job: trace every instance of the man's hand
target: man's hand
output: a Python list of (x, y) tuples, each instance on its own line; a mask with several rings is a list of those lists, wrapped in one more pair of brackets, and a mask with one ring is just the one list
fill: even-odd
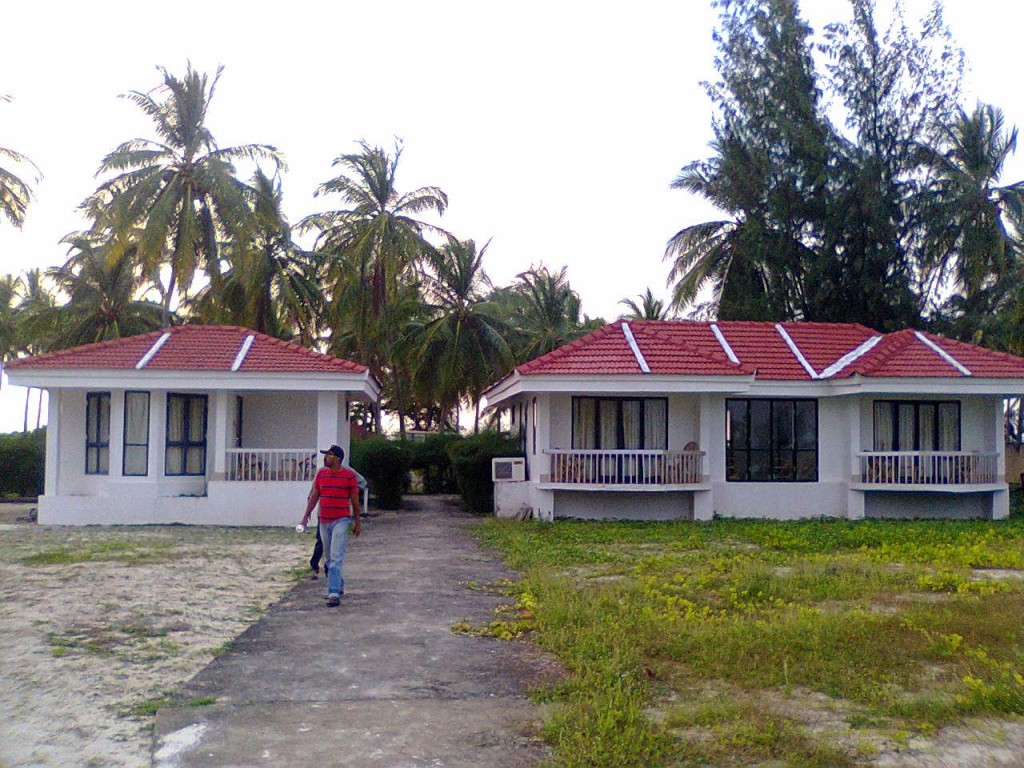
[(360, 518), (356, 518), (353, 523), (352, 532), (353, 537), (359, 537), (361, 530), (361, 522)]

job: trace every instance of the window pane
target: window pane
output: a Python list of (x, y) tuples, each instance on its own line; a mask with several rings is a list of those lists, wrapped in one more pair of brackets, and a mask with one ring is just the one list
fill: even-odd
[(205, 442), (205, 422), (206, 402), (205, 398), (199, 397), (189, 398), (189, 433), (188, 438), (191, 443)]
[(916, 409), (913, 403), (900, 403), (898, 406), (898, 422), (899, 436), (898, 451), (913, 451), (916, 449), (915, 444), (915, 427), (916, 423), (915, 412)]
[(185, 419), (184, 414), (185, 410), (185, 402), (183, 398), (179, 396), (172, 396), (168, 398), (168, 414), (167, 441), (180, 442), (184, 440)]
[(125, 442), (129, 444), (143, 445), (148, 443), (149, 411), (149, 397), (147, 393), (134, 392), (125, 394)]
[(763, 449), (767, 450), (770, 446), (770, 401), (762, 400), (751, 400), (750, 405), (750, 449)]
[(599, 416), (600, 420), (599, 431), (599, 447), (606, 450), (611, 450), (619, 448), (618, 443), (617, 423), (618, 413), (618, 401), (602, 400), (599, 403)]
[(592, 398), (574, 398), (573, 447), (580, 449), (595, 448), (595, 422), (596, 400)]
[(800, 449), (817, 449), (816, 403), (803, 401), (795, 403), (795, 429), (796, 447)]
[(728, 444), (734, 448), (746, 448), (748, 440), (747, 417), (747, 401), (729, 401), (727, 405), (728, 413), (728, 431), (727, 438)]
[(874, 402), (874, 430), (873, 451), (890, 451), (895, 450), (895, 440), (893, 410), (893, 404), (889, 402)]
[(182, 448), (168, 445), (166, 453), (166, 474), (171, 475), (178, 475), (183, 474), (184, 464), (184, 452)]
[(951, 403), (940, 403), (938, 408), (939, 428), (939, 450), (948, 451), (961, 451), (960, 434), (959, 411), (958, 403)]
[(638, 449), (642, 447), (640, 424), (642, 402), (637, 400), (627, 400), (622, 402), (623, 442), (622, 448), (629, 449)]
[(797, 463), (796, 480), (801, 481), (812, 481), (817, 479), (817, 466), (816, 462), (817, 456), (817, 451), (797, 451)]
[(128, 475), (143, 476), (148, 474), (148, 450), (146, 445), (126, 445), (124, 451), (124, 474)]
[(87, 396), (87, 414), (86, 437), (87, 443), (95, 443), (97, 439), (98, 429), (98, 398), (91, 396)]
[(667, 446), (667, 402), (659, 399), (644, 400), (644, 422), (645, 426), (644, 447), (651, 450), (665, 450)]
[(727, 469), (727, 480), (734, 481), (741, 481), (747, 479), (748, 463), (748, 455), (746, 451), (736, 450), (728, 452)]
[(749, 453), (750, 458), (749, 479), (756, 481), (765, 481), (771, 479), (770, 454), (769, 450), (751, 450)]
[(196, 475), (203, 474), (205, 461), (205, 449), (194, 447), (187, 448), (186, 459), (186, 466), (185, 473), (191, 475)]
[(919, 407), (919, 417), (918, 421), (919, 435), (919, 450), (924, 451), (931, 451), (936, 449), (936, 434), (935, 430), (936, 422), (936, 408), (935, 404), (929, 403), (922, 403)]
[(100, 447), (98, 450), (98, 463), (97, 474), (109, 474), (109, 448), (105, 447)]
[(791, 450), (794, 446), (794, 407), (792, 401), (775, 401), (773, 415), (774, 446), (776, 450)]

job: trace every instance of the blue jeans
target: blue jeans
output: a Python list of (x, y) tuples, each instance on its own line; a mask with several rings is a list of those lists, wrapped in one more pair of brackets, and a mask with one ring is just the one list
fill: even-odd
[(351, 519), (350, 516), (336, 520), (319, 524), (319, 530), (327, 560), (326, 566), (329, 595), (341, 595), (344, 587), (343, 570), (343, 564)]

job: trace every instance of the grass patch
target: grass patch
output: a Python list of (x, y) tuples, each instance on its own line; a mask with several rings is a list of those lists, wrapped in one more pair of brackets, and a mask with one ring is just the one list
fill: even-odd
[(155, 716), (158, 710), (170, 702), (170, 698), (166, 696), (138, 701), (128, 705), (119, 710), (118, 714), (122, 717), (141, 719)]
[[(1018, 578), (979, 578), (974, 569), (1024, 569), (1024, 519), (1017, 513), (1008, 521), (827, 521), (777, 522), (718, 520), (708, 523), (561, 522), (541, 524), (492, 520), (473, 529), (482, 542), (502, 550), (509, 564), (525, 573), (515, 592), (530, 597), (529, 630), (535, 641), (559, 656), (571, 676), (537, 697), (558, 704), (545, 732), (560, 766), (741, 765), (843, 766), (857, 764), (888, 743), (924, 736), (970, 715), (1005, 718), (1024, 714), (1024, 583)], [(827, 728), (806, 715), (824, 702), (831, 706)], [(467, 632), (488, 634), (488, 628), (465, 626)], [(765, 708), (766, 699), (781, 702), (778, 708)]]
[(170, 541), (157, 541), (142, 539), (119, 539), (89, 542), (74, 546), (62, 545), (52, 547), (21, 557), (21, 563), (31, 566), (56, 565), (68, 565), (87, 562), (115, 562), (128, 565), (169, 561), (175, 559), (174, 543)]

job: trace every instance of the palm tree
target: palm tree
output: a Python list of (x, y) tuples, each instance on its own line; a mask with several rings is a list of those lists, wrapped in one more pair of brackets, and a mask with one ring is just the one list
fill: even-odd
[(555, 274), (542, 265), (519, 274), (509, 293), (497, 292), (491, 298), (502, 310), (515, 329), (515, 362), (521, 363), (551, 351), (604, 324), (602, 319), (593, 320), (582, 314), (580, 298), (567, 281), (565, 266)]
[(298, 338), (303, 344), (310, 345), (316, 340), (324, 297), (320, 291), (319, 274), (322, 259), (319, 254), (301, 251), (291, 239), (291, 230), (281, 210), (282, 193), (280, 178), (271, 178), (258, 169), (251, 184), (256, 193), (254, 214), (255, 228), (251, 239), (234, 242), (227, 251), (229, 270), (222, 275), (216, 286), (211, 283), (197, 296), (193, 307), (194, 315), (205, 322), (218, 322), (242, 325), (266, 334), (283, 338)]
[[(22, 279), (21, 299), (17, 307), (17, 331), (19, 351), (29, 355), (36, 355), (50, 350), (56, 335), (52, 322), (46, 324), (37, 322), (37, 318), (48, 314), (55, 318), (52, 311), (56, 303), (55, 297), (46, 284), (41, 269), (35, 268), (25, 273)], [(23, 432), (28, 432), (30, 398), (33, 387), (26, 387)], [(42, 396), (38, 397), (37, 419), (37, 429), (41, 416)]]
[(4, 363), (15, 357), (19, 350), (19, 332), (17, 320), (17, 304), (19, 300), (22, 283), (21, 278), (7, 273), (7, 275), (0, 276), (0, 386), (2, 386), (2, 375)]
[(932, 191), (933, 202), (929, 212), (927, 248), (932, 295), (952, 289), (954, 295), (942, 306), (961, 335), (974, 336), (979, 325), (989, 320), (1005, 295), (1021, 279), (1019, 239), (1024, 232), (1024, 180), (1005, 186), (998, 185), (1006, 161), (1015, 151), (1017, 135), (1016, 128), (1007, 130), (1002, 111), (990, 105), (979, 104), (971, 115), (961, 109), (955, 121), (945, 129), (940, 145), (942, 149), (933, 155), (932, 167), (935, 175)]
[(163, 85), (148, 93), (133, 91), (124, 96), (142, 110), (153, 122), (157, 140), (137, 138), (122, 143), (103, 159), (97, 174), (115, 174), (82, 204), (95, 220), (94, 231), (107, 225), (109, 214), (117, 230), (140, 227), (136, 256), (148, 273), (165, 264), (170, 267), (167, 284), (163, 291), (162, 323), (170, 324), (170, 307), (178, 290), (186, 297), (196, 271), (202, 269), (216, 282), (224, 239), (245, 240), (251, 230), (253, 190), (236, 177), (235, 161), (271, 160), (279, 170), (285, 163), (274, 147), (255, 143), (219, 149), (205, 121), (223, 67), (219, 67), (212, 79), (189, 66), (181, 80), (162, 68)]
[(417, 218), (428, 211), (442, 216), (448, 205), (446, 193), (435, 187), (422, 187), (408, 193), (399, 193), (396, 186), (396, 173), (403, 149), (398, 142), (392, 155), (361, 140), (359, 153), (339, 155), (332, 164), (342, 170), (338, 176), (320, 185), (316, 195), (339, 194), (348, 207), (309, 216), (300, 223), (300, 228), (317, 232), (316, 249), (328, 255), (327, 279), (336, 303), (345, 292), (341, 288), (355, 270), (362, 289), (355, 298), (358, 303), (356, 314), (363, 330), (378, 317), (400, 278), (435, 252), (427, 238), (428, 234), (450, 237), (443, 229)]
[[(487, 245), (478, 251), (474, 241), (452, 241), (439, 250), (439, 255), (424, 279), (424, 296), (432, 316), (418, 335), (421, 351), (415, 377), (417, 384), (439, 402), (442, 419), (453, 413), (457, 427), (459, 404), (466, 398), (478, 407), (481, 394), (497, 377), (507, 372), (512, 365), (512, 351), (506, 339), (507, 329), (488, 309), (486, 294), (492, 284), (481, 266)], [(475, 430), (479, 428), (476, 416)]]
[(59, 290), (68, 296), (67, 304), (44, 309), (31, 316), (37, 327), (53, 327), (58, 330), (50, 347), (59, 349), (81, 344), (139, 334), (160, 328), (162, 324), (162, 305), (142, 298), (145, 282), (138, 269), (135, 248), (121, 239), (98, 240), (89, 234), (76, 234), (64, 239), (72, 246), (73, 254), (64, 265), (49, 272)]
[(663, 320), (667, 318), (669, 311), (661, 300), (655, 299), (650, 288), (646, 288), (645, 293), (637, 296), (639, 303), (627, 298), (622, 299), (619, 303), (624, 305), (630, 310), (629, 314), (622, 316), (626, 319), (645, 320)]
[[(11, 223), (20, 228), (23, 224), (27, 207), (32, 197), (32, 191), (30, 186), (14, 173), (0, 166), (0, 211)], [(36, 171), (36, 182), (38, 182), (38, 169), (27, 157), (11, 149), (0, 147), (0, 158), (5, 158), (19, 165), (29, 165)], [(0, 94), (0, 101), (11, 101), (11, 96)]]

